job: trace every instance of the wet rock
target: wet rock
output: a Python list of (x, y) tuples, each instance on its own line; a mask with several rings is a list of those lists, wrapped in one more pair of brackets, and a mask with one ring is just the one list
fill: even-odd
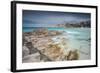
[(42, 37), (47, 36), (49, 31), (45, 28), (41, 28), (39, 29), (35, 30), (34, 29), (33, 34), (39, 35), (37, 36)]
[(22, 60), (23, 63), (29, 63), (36, 62), (40, 62), (40, 54), (38, 52), (36, 53), (25, 56)]
[(54, 36), (62, 34), (62, 32), (58, 31), (50, 31), (49, 34), (50, 36)]
[(22, 57), (24, 57), (28, 55), (29, 55), (29, 49), (25, 46), (23, 46), (22, 51)]
[(29, 36), (33, 34), (30, 32), (25, 32), (24, 31), (23, 36)]
[(78, 60), (79, 59), (79, 55), (78, 50), (74, 50), (73, 52), (72, 50), (70, 51), (69, 52), (67, 56), (67, 60)]
[(29, 49), (29, 54), (32, 54), (37, 52), (36, 47), (35, 49), (32, 43), (33, 42), (27, 42), (26, 45)]

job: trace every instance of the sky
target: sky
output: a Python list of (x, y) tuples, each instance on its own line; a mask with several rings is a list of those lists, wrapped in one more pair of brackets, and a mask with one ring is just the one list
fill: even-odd
[(28, 10), (23, 10), (23, 17), (22, 21), (23, 23), (23, 27), (49, 27), (54, 26), (58, 24), (62, 24), (75, 22), (76, 23), (82, 21), (90, 20), (90, 16), (91, 17), (89, 13), (82, 13), (68, 12), (62, 12), (48, 11), (42, 11)]

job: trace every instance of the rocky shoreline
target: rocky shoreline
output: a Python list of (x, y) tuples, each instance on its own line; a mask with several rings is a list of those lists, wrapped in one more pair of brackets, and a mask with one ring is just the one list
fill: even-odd
[[(74, 60), (78, 60), (79, 58), (79, 51), (76, 49), (72, 49), (68, 47), (68, 42), (66, 38), (62, 37), (59, 35), (62, 35), (63, 31), (59, 31), (44, 29), (46, 28), (40, 28), (42, 29), (33, 30), (33, 32), (23, 32), (23, 41), (22, 56), (22, 62), (25, 63), (40, 62), (56, 61), (61, 61)], [(58, 42), (56, 42), (51, 38), (57, 37), (55, 36), (59, 36), (61, 37), (57, 38), (61, 41)]]

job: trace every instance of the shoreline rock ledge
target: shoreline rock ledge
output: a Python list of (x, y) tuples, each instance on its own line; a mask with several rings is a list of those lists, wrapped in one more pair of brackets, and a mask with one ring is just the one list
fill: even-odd
[[(61, 31), (62, 32), (58, 31), (45, 29), (41, 28), (43, 29), (37, 29), (32, 31), (34, 32), (24, 32), (23, 35), (23, 47), (22, 54), (23, 54), (22, 58), (22, 62), (25, 63), (37, 62), (41, 62), (56, 61), (61, 61), (74, 60), (78, 60), (79, 58), (79, 53), (77, 49), (69, 49), (68, 45), (68, 41), (67, 40), (66, 42), (66, 38), (60, 36), (64, 33)], [(60, 41), (58, 43), (54, 43), (56, 42), (51, 39), (57, 36), (59, 36)], [(63, 40), (64, 38), (65, 40)]]

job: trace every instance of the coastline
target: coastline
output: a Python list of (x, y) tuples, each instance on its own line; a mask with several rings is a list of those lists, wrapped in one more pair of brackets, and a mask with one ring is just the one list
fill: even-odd
[[(23, 35), (23, 46), (26, 46), (27, 48), (27, 52), (24, 47), (23, 49), (23, 53), (27, 55), (23, 56), (23, 63), (36, 62), (40, 62), (55, 61), (65, 61), (72, 60), (70, 61), (75, 60), (82, 60), (89, 59), (90, 57), (89, 55), (91, 54), (84, 54), (88, 51), (86, 50), (80, 50), (80, 48), (73, 48), (69, 47), (69, 39), (67, 35), (65, 38), (65, 36), (61, 34), (66, 33), (63, 31), (50, 30), (46, 29), (39, 29), (37, 30), (36, 30), (32, 32), (24, 32)], [(26, 51), (27, 53), (24, 52)]]

